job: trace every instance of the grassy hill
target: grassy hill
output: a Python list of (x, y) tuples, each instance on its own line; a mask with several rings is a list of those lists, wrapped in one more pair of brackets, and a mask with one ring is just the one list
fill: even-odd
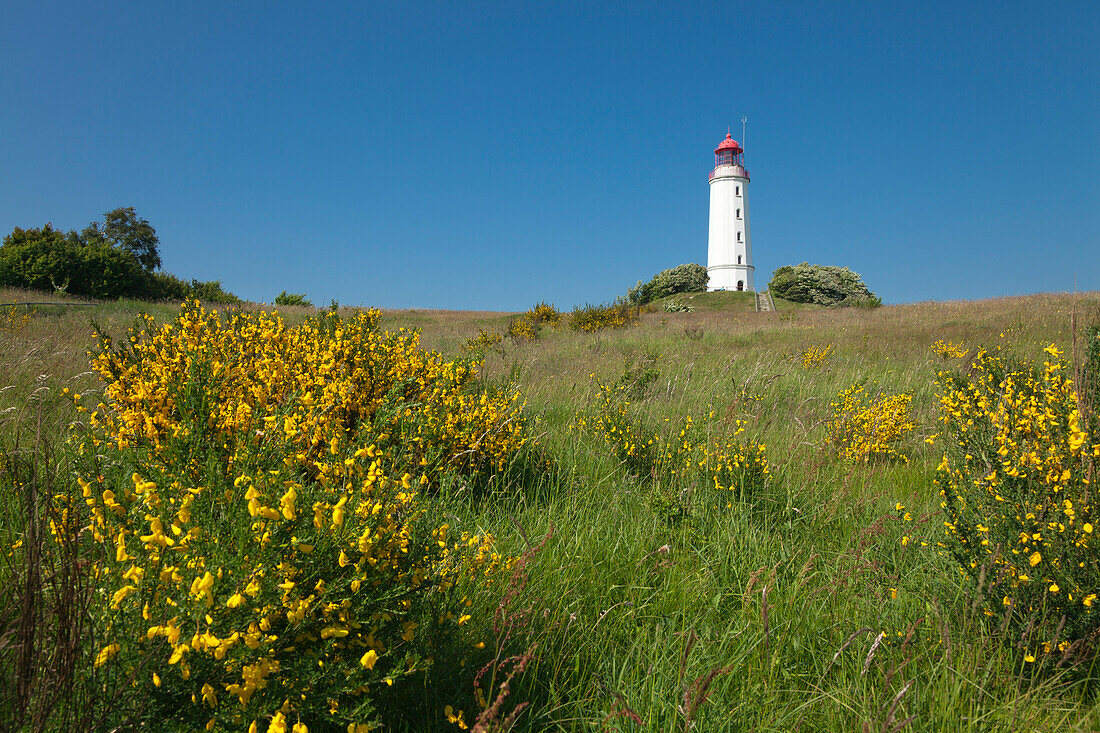
[[(508, 580), (472, 595), (468, 639), (490, 642), (480, 655), (436, 666), (376, 691), (381, 720), (390, 729), (451, 730), (445, 707), (463, 711), (466, 725), (491, 705), (513, 656), (524, 660), (494, 714), (500, 721), (521, 704), (515, 730), (967, 730), (1096, 730), (1100, 725), (1094, 694), (1098, 670), (1025, 660), (1040, 641), (982, 611), (987, 607), (950, 556), (937, 550), (944, 522), (935, 472), (945, 449), (932, 438), (943, 430), (935, 380), (943, 368), (963, 372), (979, 347), (1041, 364), (1052, 342), (1071, 356), (1086, 324), (1098, 322), (1100, 294), (1048, 294), (977, 301), (928, 302), (873, 309), (826, 309), (777, 301), (777, 313), (756, 313), (751, 293), (704, 293), (673, 298), (695, 306), (694, 313), (646, 313), (631, 327), (585, 335), (543, 325), (536, 341), (505, 341), (485, 353), (477, 384), (494, 392), (518, 389), (539, 461), (504, 471), (480, 497), (459, 480), (428, 500), (453, 526), (493, 533), (502, 555), (525, 558)], [(102, 388), (86, 366), (93, 321), (118, 339), (142, 310), (167, 323), (176, 308), (119, 301), (90, 308), (46, 307), (0, 330), (0, 424), (7, 452), (30, 453), (48, 469), (50, 452), (30, 449), (43, 436), (58, 451), (71, 423), (85, 420), (62, 391), (93, 393)], [(623, 396), (622, 416), (642, 437), (660, 434), (671, 447), (684, 417), (692, 416), (702, 441), (750, 440), (763, 444), (771, 471), (767, 483), (743, 495), (680, 475), (641, 472), (617, 447), (623, 436), (593, 432), (602, 385)], [(872, 395), (909, 395), (913, 428), (892, 444), (897, 456), (848, 463), (827, 442), (836, 396), (856, 384)], [(484, 330), (501, 330), (513, 313), (386, 310), (381, 327), (418, 329), (422, 346), (464, 359), (463, 342)], [(26, 529), (17, 489), (6, 483), (0, 501), (0, 541), (11, 547)], [(966, 359), (937, 355), (929, 347), (940, 340), (971, 350)], [(498, 675), (487, 697), (474, 694), (479, 670)], [(0, 651), (5, 683), (15, 677), (13, 656)], [(313, 311), (286, 308), (288, 321), (299, 323)], [(0, 571), (0, 583), (14, 584), (19, 565)], [(817, 364), (806, 364), (812, 350), (828, 352)], [(9, 605), (1, 622), (12, 623), (18, 609)], [(0, 303), (21, 295), (0, 291)]]
[[(720, 291), (711, 292), (673, 295), (655, 301), (654, 305), (658, 310), (662, 310), (665, 303), (672, 301), (689, 305), (693, 307), (698, 311), (722, 311), (732, 313), (746, 313), (755, 312), (755, 294), (750, 292)], [(776, 309), (781, 311), (816, 309), (821, 307), (810, 304), (796, 303), (779, 298), (775, 298)]]

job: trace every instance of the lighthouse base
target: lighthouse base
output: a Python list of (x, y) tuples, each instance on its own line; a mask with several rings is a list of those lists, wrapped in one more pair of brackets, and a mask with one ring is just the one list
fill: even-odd
[(750, 265), (718, 265), (707, 268), (709, 277), (707, 288), (709, 292), (720, 291), (738, 291), (755, 292), (753, 277), (754, 273), (754, 267)]

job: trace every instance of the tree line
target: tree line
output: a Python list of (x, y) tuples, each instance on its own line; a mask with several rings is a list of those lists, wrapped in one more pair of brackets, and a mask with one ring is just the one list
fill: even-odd
[(134, 207), (120, 207), (105, 213), (103, 222), (93, 221), (80, 232), (55, 229), (50, 222), (39, 228), (24, 229), (17, 227), (0, 243), (0, 286), (64, 293), (95, 299), (131, 298), (149, 300), (177, 300), (191, 298), (220, 303), (240, 302), (236, 296), (224, 290), (220, 281), (185, 280), (162, 270), (158, 236), (154, 227), (146, 219), (138, 217)]

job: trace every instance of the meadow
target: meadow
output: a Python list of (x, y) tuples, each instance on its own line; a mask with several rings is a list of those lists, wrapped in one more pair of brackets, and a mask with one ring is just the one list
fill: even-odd
[[(219, 730), (1057, 731), (1098, 729), (1094, 553), (1088, 497), (1096, 432), (1087, 402), (1060, 375), (1081, 383), (1090, 348), (1086, 328), (1100, 322), (1100, 293), (1056, 294), (838, 310), (776, 301), (777, 312), (756, 313), (752, 293), (676, 295), (695, 312), (665, 313), (658, 304), (629, 325), (582, 333), (544, 319), (526, 332), (511, 313), (283, 308), (277, 323), (246, 305), (237, 321), (177, 305), (118, 301), (87, 308), (21, 291), (0, 291), (0, 302), (55, 300), (59, 304), (11, 311), (0, 325), (0, 543), (3, 547), (0, 653), (5, 729), (206, 729)], [(1013, 420), (988, 419), (1008, 383), (1032, 389)], [(1030, 521), (1055, 538), (1027, 529), (1022, 551), (1007, 544)], [(1006, 461), (971, 464), (989, 446)]]

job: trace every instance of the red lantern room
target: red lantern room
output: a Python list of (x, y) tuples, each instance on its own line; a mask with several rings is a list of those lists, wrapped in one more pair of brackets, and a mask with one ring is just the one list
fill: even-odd
[(726, 165), (732, 165), (743, 166), (743, 150), (737, 141), (732, 139), (731, 135), (728, 133), (726, 137), (715, 150), (715, 167)]

